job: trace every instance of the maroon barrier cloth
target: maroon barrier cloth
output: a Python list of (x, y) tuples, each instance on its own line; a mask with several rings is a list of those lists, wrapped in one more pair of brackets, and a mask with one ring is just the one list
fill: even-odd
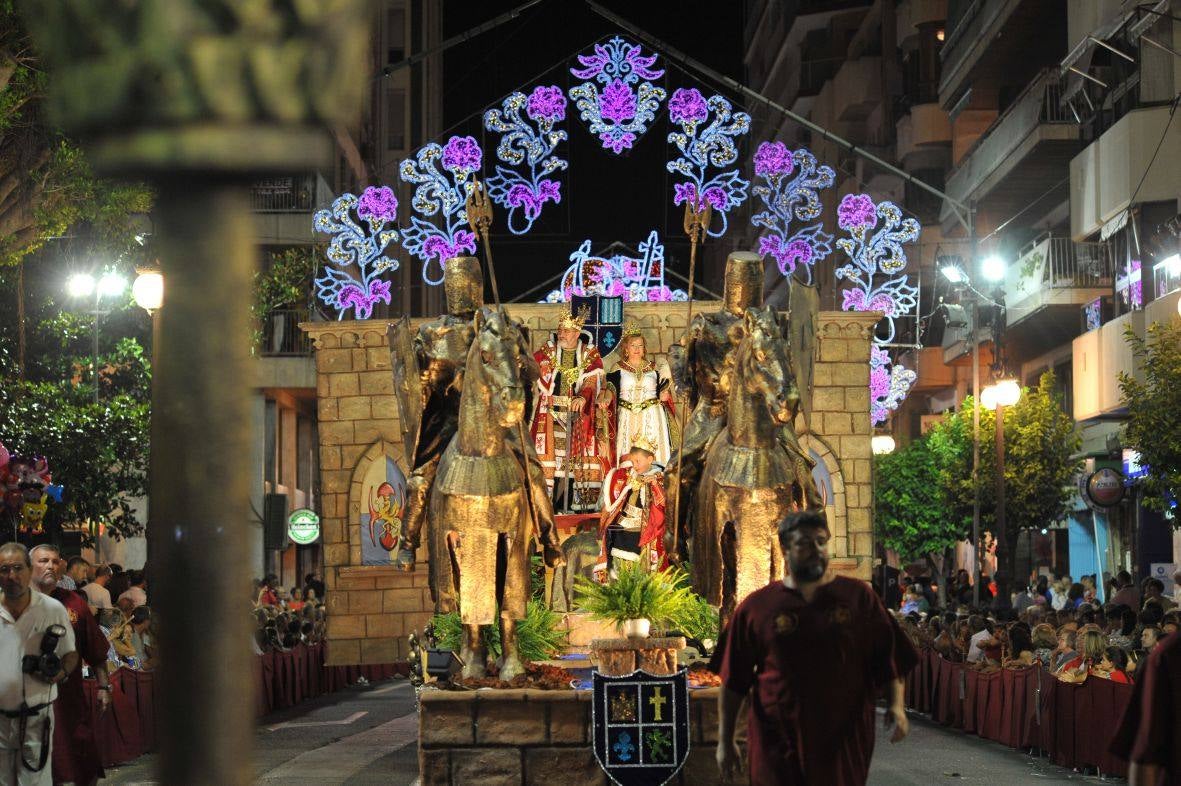
[(1096, 767), (1105, 775), (1125, 776), (1128, 764), (1107, 751), (1132, 692), (1132, 686), (1092, 677), (1080, 686), (1060, 682), (1040, 666), (985, 674), (951, 662), (928, 649), (922, 656), (906, 692), (909, 708), (920, 711), (926, 706), (934, 721), (1016, 748), (1036, 748), (1047, 752), (1053, 762), (1069, 768)]
[[(306, 646), (301, 644), (289, 652), (266, 652), (254, 658), (255, 709), (258, 716), (262, 717), (277, 709), (289, 707), (311, 698), (343, 688), (364, 676), (371, 682), (408, 674), (408, 665), (403, 663), (356, 666), (325, 666), (325, 645)], [(103, 768), (124, 764), (155, 748), (157, 740), (155, 723), (161, 709), (153, 673), (118, 669), (110, 676), (113, 688), (111, 709), (104, 713), (99, 713), (95, 680), (85, 680), (83, 685), (87, 704), (92, 715)]]

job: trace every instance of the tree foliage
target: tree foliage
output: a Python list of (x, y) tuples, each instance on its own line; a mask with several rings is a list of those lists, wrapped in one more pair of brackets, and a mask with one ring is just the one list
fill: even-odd
[(1164, 512), (1168, 512), (1181, 496), (1181, 319), (1175, 318), (1168, 323), (1154, 323), (1149, 326), (1145, 338), (1128, 329), (1126, 339), (1143, 373), (1143, 382), (1122, 372), (1119, 379), (1123, 406), (1127, 408), (1129, 417), (1124, 436), (1124, 443), (1139, 452), (1141, 465), (1149, 470), (1141, 482), (1145, 506)]
[[(15, 454), (46, 456), (56, 484), (64, 486), (63, 504), (50, 504), (45, 522), (50, 531), (61, 524), (102, 523), (115, 538), (138, 534), (143, 529), (132, 508), (135, 501), (146, 494), (151, 368), (141, 337), (148, 333), (146, 314), (126, 301), (102, 317), (64, 310), (49, 293), (61, 284), (55, 265), (31, 265), (27, 313), (28, 357), (25, 379), (19, 377), (15, 361), (16, 327), (15, 310), (8, 307), (14, 298), (15, 275), (11, 269), (0, 274), (0, 440)], [(100, 340), (98, 362), (92, 362), (92, 342), (96, 326)], [(100, 402), (94, 402), (96, 385)]]
[(128, 219), (131, 214), (147, 212), (151, 204), (151, 193), (141, 184), (119, 184), (95, 176), (82, 152), (45, 119), (42, 102), (47, 78), (12, 0), (0, 0), (0, 265), (13, 264), (42, 246), (48, 238), (64, 234), (70, 228), (84, 223), (112, 250), (121, 251), (130, 247), (134, 230)]

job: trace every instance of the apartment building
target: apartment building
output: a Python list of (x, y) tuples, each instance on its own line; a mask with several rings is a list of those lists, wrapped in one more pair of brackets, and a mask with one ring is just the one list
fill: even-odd
[[(750, 86), (946, 193), (952, 200), (940, 200), (779, 116), (760, 118), (753, 137), (806, 145), (838, 172), (828, 208), (854, 189), (894, 201), (923, 222), (922, 236), (910, 250), (910, 273), (921, 282), (920, 321), (898, 338), (897, 360), (919, 373), (911, 394), (887, 426), (901, 445), (972, 392), (972, 345), (978, 346), (983, 386), (1002, 373), (1033, 385), (1046, 370), (1054, 370), (1067, 407), (1081, 427), (1086, 468), (1080, 482), (1102, 467), (1125, 471), (1117, 374), (1136, 371), (1122, 333), (1174, 315), (1181, 281), (1177, 242), (1181, 185), (1181, 121), (1170, 124), (1171, 104), (1181, 87), (1181, 2), (1166, 0), (1149, 4), (1102, 0), (879, 0), (873, 2), (748, 2), (747, 65)], [(1068, 519), (1021, 538), (1017, 551), (1075, 576), (1130, 568), (1144, 576), (1154, 563), (1181, 562), (1181, 543), (1165, 521), (1141, 508), (1131, 482), (1124, 502), (1101, 508), (1080, 492)], [(947, 264), (957, 264), (986, 299), (978, 314), (964, 293), (937, 273)], [(1000, 283), (985, 282), (979, 264), (992, 255), (1006, 262), (1006, 275)], [(831, 265), (817, 274), (824, 306), (836, 304)], [(957, 215), (955, 202), (973, 208), (971, 232)], [(776, 271), (767, 282), (783, 290)]]
[[(400, 161), (440, 131), (442, 57), (428, 57), (412, 67), (397, 67), (407, 58), (437, 45), (442, 37), (442, 3), (425, 0), (383, 0), (376, 6), (371, 51), (371, 84), (365, 107), (354, 123), (331, 130), (334, 152), (331, 168), (255, 182), (251, 195), (262, 266), (269, 264), (272, 253), (294, 248), (309, 250), (326, 239), (313, 231), (313, 213), (328, 206), (342, 192), (358, 193), (369, 184), (394, 187), (402, 204), (409, 204), (411, 192), (396, 174)], [(258, 575), (275, 572), (283, 586), (291, 586), (322, 565), (319, 542), (299, 545), (287, 539), (285, 521), (297, 510), (306, 509), (320, 515), (315, 366), (309, 340), (298, 327), (300, 322), (323, 319), (309, 290), (305, 301), (274, 310), (263, 321), (252, 389), (252, 454), (249, 458), (256, 537), (251, 563)], [(380, 303), (375, 317), (406, 313), (414, 316), (436, 313), (442, 308), (442, 288), (424, 286), (414, 264), (405, 263), (392, 276), (397, 300), (387, 308)], [(274, 525), (268, 533), (263, 520), (273, 508)]]

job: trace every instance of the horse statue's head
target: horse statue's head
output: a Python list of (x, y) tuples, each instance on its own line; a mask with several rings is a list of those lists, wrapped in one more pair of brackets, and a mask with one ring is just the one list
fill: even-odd
[(516, 425), (524, 417), (525, 393), (521, 380), (518, 357), (522, 343), (519, 329), (503, 309), (484, 307), (476, 314), (476, 337), (469, 355), (464, 385), (470, 385), (474, 382), (486, 389), (488, 406), (487, 417), (497, 425), (506, 428)]
[(791, 423), (798, 405), (798, 393), (788, 351), (787, 326), (772, 307), (763, 308), (751, 307), (744, 312), (745, 336), (738, 349), (735, 361), (745, 392), (752, 395), (764, 403), (773, 421), (782, 424)]

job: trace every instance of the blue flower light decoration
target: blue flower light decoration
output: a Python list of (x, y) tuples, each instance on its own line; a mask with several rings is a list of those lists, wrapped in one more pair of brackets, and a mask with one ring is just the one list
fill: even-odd
[(774, 257), (781, 273), (790, 280), (796, 274), (808, 285), (812, 282), (813, 266), (831, 253), (833, 236), (823, 230), (823, 222), (819, 221), (802, 227), (792, 234), (791, 227), (793, 221), (810, 222), (820, 217), (822, 210), (819, 192), (832, 186), (835, 178), (834, 170), (826, 165), (819, 166), (814, 155), (804, 148), (791, 152), (782, 142), (763, 142), (754, 156), (755, 175), (764, 181), (753, 186), (752, 191), (767, 208), (753, 215), (751, 221), (753, 225), (768, 230), (759, 239), (759, 253)]
[[(616, 36), (604, 44), (595, 44), (593, 55), (577, 55), (583, 67), (570, 69), (571, 74), (580, 79), (590, 80), (570, 88), (569, 96), (579, 110), (581, 119), (589, 123), (590, 133), (598, 135), (603, 147), (617, 154), (632, 147), (638, 137), (644, 133), (667, 94), (664, 89), (653, 85), (649, 80), (660, 79), (665, 70), (653, 68), (657, 60), (657, 55), (646, 56), (638, 45)], [(601, 94), (596, 82), (602, 85)]]
[(710, 170), (722, 169), (737, 161), (738, 153), (735, 138), (749, 132), (751, 119), (744, 111), (735, 113), (729, 101), (717, 94), (707, 100), (694, 88), (676, 90), (669, 104), (670, 120), (681, 125), (682, 131), (668, 134), (668, 142), (676, 146), (682, 155), (667, 162), (667, 171), (686, 176), (687, 180), (674, 184), (674, 206), (689, 202), (698, 211), (707, 203), (712, 207), (714, 216), (720, 220), (720, 228), (707, 230), (711, 237), (722, 237), (728, 226), (727, 212), (745, 202), (749, 182), (741, 178), (738, 168), (710, 175)]
[[(403, 247), (423, 261), (423, 281), (430, 285), (439, 285), (444, 279), (443, 264), (446, 259), (465, 253), (474, 255), (476, 248), (476, 235), (467, 228), (466, 200), (473, 187), (472, 175), (482, 168), (482, 151), (473, 136), (452, 136), (444, 147), (432, 142), (420, 149), (415, 158), (403, 160), (399, 174), (403, 181), (417, 185), (411, 207), (420, 215), (411, 217), (411, 227), (403, 231)], [(440, 214), (443, 226), (437, 226), (419, 216), (430, 217)], [(438, 277), (432, 277), (432, 262), (438, 267)]]
[(850, 234), (837, 240), (835, 245), (848, 255), (851, 262), (835, 270), (836, 278), (850, 282), (853, 286), (842, 291), (842, 309), (848, 311), (882, 311), (886, 325), (886, 335), (874, 338), (875, 346), (871, 347), (871, 419), (874, 425), (884, 422), (889, 412), (898, 408), (917, 376), (913, 371), (893, 364), (883, 345), (893, 342), (896, 332), (896, 319), (913, 313), (917, 307), (918, 290), (909, 284), (908, 276), (902, 272), (908, 262), (902, 246), (917, 239), (922, 228), (914, 218), (903, 219), (901, 210), (891, 202), (875, 204), (867, 194), (847, 194), (838, 206), (838, 226)]
[[(567, 169), (568, 162), (554, 155), (557, 144), (567, 138), (566, 131), (554, 129), (556, 124), (565, 118), (566, 99), (559, 87), (537, 86), (529, 96), (516, 91), (503, 101), (501, 109), (489, 109), (484, 116), (484, 127), (501, 135), (496, 157), (503, 163), (514, 167), (528, 165), (528, 176), (506, 166), (496, 165), (495, 174), (487, 179), (488, 196), (494, 201), (508, 209), (508, 228), (513, 234), (522, 235), (530, 230), (547, 201), (561, 202), (561, 183), (546, 177), (557, 171)], [(520, 116), (523, 108), (527, 117)]]
[(367, 187), (360, 198), (347, 192), (334, 200), (330, 209), (317, 211), (314, 216), (313, 224), (315, 231), (332, 235), (326, 254), (329, 264), (323, 268), (324, 275), (314, 280), (317, 297), (327, 306), (337, 312), (337, 320), (342, 320), (351, 308), (355, 319), (369, 319), (377, 302), (391, 303), (390, 282), (380, 278), (385, 272), (397, 270), (400, 262), (385, 255), (387, 247), (398, 240), (398, 231), (391, 225), (396, 221), (398, 202), (391, 188), (384, 187)]

